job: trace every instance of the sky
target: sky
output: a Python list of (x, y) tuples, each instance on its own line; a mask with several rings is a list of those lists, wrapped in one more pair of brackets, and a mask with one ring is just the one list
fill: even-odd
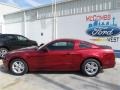
[[(0, 2), (12, 5), (14, 5), (23, 9), (26, 9), (39, 6), (42, 5), (48, 4), (49, 3), (53, 3), (51, 2), (55, 0), (0, 0)], [(59, 1), (61, 0), (56, 0)]]

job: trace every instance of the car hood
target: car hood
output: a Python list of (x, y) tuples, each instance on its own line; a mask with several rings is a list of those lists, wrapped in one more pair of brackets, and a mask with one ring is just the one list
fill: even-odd
[(28, 47), (19, 49), (14, 50), (8, 53), (12, 53), (23, 52), (32, 52), (37, 50), (39, 48), (36, 46), (30, 46), (32, 47)]

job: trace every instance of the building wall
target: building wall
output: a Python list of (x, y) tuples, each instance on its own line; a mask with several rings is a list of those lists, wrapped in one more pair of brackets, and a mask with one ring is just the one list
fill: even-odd
[(28, 10), (18, 12), (10, 14), (4, 15), (5, 24), (5, 28), (3, 31), (3, 33), (15, 33), (19, 34), (24, 35), (29, 38), (37, 41), (39, 44), (44, 42), (45, 43), (57, 38), (76, 38), (88, 41), (99, 44), (106, 45), (110, 45), (115, 49), (119, 49), (120, 47), (117, 45), (120, 44), (119, 38), (119, 34), (115, 36), (112, 35), (108, 37), (102, 37), (104, 38), (91, 36), (90, 35), (86, 33), (89, 25), (90, 23), (94, 23), (95, 20), (86, 20), (86, 16), (87, 18), (90, 16), (92, 17), (96, 15), (97, 16), (102, 17), (100, 18), (106, 18), (106, 15), (111, 15), (111, 16), (110, 20), (106, 20), (100, 19), (100, 21), (105, 23), (109, 21), (110, 22), (112, 22), (112, 18), (115, 17), (116, 19), (115, 24), (116, 22), (118, 26), (117, 29), (120, 25), (119, 24), (120, 20), (119, 19), (120, 14), (119, 11), (120, 1), (118, 0), (76, 0), (72, 0), (72, 1), (60, 3), (57, 4), (56, 10), (55, 11), (54, 5), (49, 5), (43, 6), (36, 8)]
[(4, 16), (0, 15), (0, 33), (2, 33), (2, 30), (3, 26), (2, 28), (3, 17)]
[(26, 27), (25, 36), (26, 36), (31, 39), (34, 40), (36, 40), (39, 44), (42, 43), (46, 43), (52, 40), (52, 32), (53, 26), (52, 28), (53, 24), (53, 20), (51, 19), (46, 19), (42, 20), (30, 21), (26, 22)]
[[(23, 29), (24, 23), (23, 22), (19, 23), (8, 24), (5, 26), (5, 30), (9, 30), (9, 32), (5, 32), (6, 33), (13, 34), (13, 33), (17, 34), (21, 34), (21, 33), (24, 28)], [(4, 31), (2, 32), (3, 34), (4, 32)]]
[[(83, 14), (79, 15), (75, 15), (63, 17), (58, 17), (57, 20), (57, 38), (74, 38), (84, 40), (101, 45), (106, 45), (110, 46), (116, 50), (120, 50), (120, 45), (119, 47), (120, 43), (120, 17), (119, 19), (120, 15), (120, 10), (116, 10), (112, 11), (108, 11), (93, 13)], [(98, 20), (98, 25), (100, 22), (100, 26), (99, 24), (97, 28), (97, 23), (96, 26), (90, 27), (88, 26), (91, 24), (95, 24), (95, 21)], [(91, 29), (91, 32), (87, 33), (88, 29)], [(114, 17), (114, 21), (113, 20)], [(114, 23), (114, 26), (113, 24)], [(100, 32), (97, 32), (98, 31)], [(97, 36), (98, 35), (100, 36)]]
[(3, 15), (5, 14), (12, 13), (18, 11), (22, 10), (21, 9), (17, 7), (4, 4), (5, 3), (0, 3), (0, 33), (2, 33), (2, 31), (4, 28), (4, 22)]
[(17, 7), (8, 5), (6, 4), (0, 3), (0, 14), (2, 15), (12, 13), (18, 11), (22, 10), (21, 9)]

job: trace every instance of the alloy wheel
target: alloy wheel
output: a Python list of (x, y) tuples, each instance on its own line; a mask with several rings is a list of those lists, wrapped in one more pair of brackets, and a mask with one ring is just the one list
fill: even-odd
[(85, 60), (82, 65), (81, 68), (82, 73), (87, 76), (92, 77), (97, 75), (100, 71), (102, 67), (99, 61), (95, 59), (90, 58), (90, 59)]
[(26, 62), (25, 61), (25, 60), (18, 58), (14, 59), (13, 59), (10, 64), (10, 72), (15, 75), (23, 75), (28, 72), (28, 66)]
[(99, 68), (97, 63), (91, 61), (91, 62), (86, 63), (85, 68), (86, 73), (90, 75), (95, 75), (93, 74), (97, 73)]
[(0, 48), (0, 57), (3, 58), (4, 56), (8, 51), (6, 48)]

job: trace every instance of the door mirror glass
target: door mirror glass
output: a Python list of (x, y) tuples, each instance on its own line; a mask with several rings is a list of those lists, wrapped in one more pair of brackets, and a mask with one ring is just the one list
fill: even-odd
[(44, 43), (42, 43), (38, 46), (40, 47), (44, 45)]
[(40, 50), (40, 51), (44, 52), (48, 52), (48, 49), (45, 47)]

